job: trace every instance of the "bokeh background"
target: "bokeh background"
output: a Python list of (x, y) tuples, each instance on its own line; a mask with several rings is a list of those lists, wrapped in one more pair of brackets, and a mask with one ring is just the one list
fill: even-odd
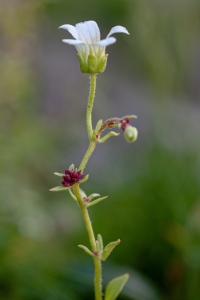
[(78, 166), (88, 145), (85, 124), (85, 113), (89, 84), (88, 75), (80, 73), (75, 48), (60, 42), (64, 38), (70, 38), (70, 33), (57, 28), (63, 24), (75, 24), (82, 21), (94, 20), (98, 23), (103, 39), (114, 25), (123, 25), (129, 30), (130, 36), (118, 34), (116, 44), (107, 48), (109, 56), (106, 72), (98, 77), (93, 119), (95, 124), (100, 118), (119, 117), (132, 113), (139, 117), (131, 123), (139, 130), (138, 142), (128, 145), (122, 137), (110, 139), (104, 144), (98, 146), (87, 167), (90, 179), (84, 186), (86, 193), (98, 192), (102, 195), (109, 195), (109, 199), (90, 209), (95, 232), (103, 235), (105, 244), (120, 238), (122, 242), (103, 265), (104, 286), (112, 278), (128, 271), (131, 276), (119, 299), (150, 300), (197, 300), (200, 293), (200, 119), (200, 2), (196, 0), (72, 0), (0, 0), (0, 299), (17, 300), (78, 300), (93, 299), (93, 261), (76, 245), (81, 244), (89, 246), (86, 232), (81, 215), (76, 204), (67, 193), (50, 193), (48, 189), (58, 185), (59, 179), (52, 174), (56, 171), (61, 172), (72, 163)]

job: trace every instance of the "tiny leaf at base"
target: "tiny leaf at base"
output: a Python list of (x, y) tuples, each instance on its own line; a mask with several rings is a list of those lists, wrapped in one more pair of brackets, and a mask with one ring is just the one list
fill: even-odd
[(118, 296), (122, 290), (124, 286), (129, 278), (129, 274), (125, 274), (121, 276), (115, 278), (109, 282), (106, 288), (105, 295), (105, 300), (115, 300)]

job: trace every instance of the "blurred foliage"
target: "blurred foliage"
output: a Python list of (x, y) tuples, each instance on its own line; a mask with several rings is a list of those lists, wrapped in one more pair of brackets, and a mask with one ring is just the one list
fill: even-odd
[(88, 165), (91, 180), (85, 185), (88, 191), (109, 195), (109, 199), (91, 210), (95, 232), (103, 235), (105, 243), (121, 238), (122, 242), (112, 254), (110, 264), (104, 263), (104, 283), (127, 270), (131, 273), (131, 277), (120, 299), (147, 299), (194, 300), (200, 291), (200, 159), (198, 150), (200, 145), (199, 130), (199, 74), (195, 69), (199, 62), (200, 1), (119, 0), (75, 1), (53, 0), (1, 0), (0, 7), (0, 202), (0, 299), (17, 300), (93, 299), (92, 274), (92, 262), (85, 259), (85, 255), (76, 245), (81, 243), (88, 244), (85, 228), (75, 203), (65, 193), (51, 194), (48, 190), (57, 184), (52, 172), (62, 170), (73, 162), (78, 164), (87, 146), (85, 128), (83, 128), (87, 86), (83, 88), (80, 81), (87, 85), (85, 77), (79, 74), (78, 64), (71, 65), (71, 47), (62, 46), (57, 27), (65, 23), (73, 24), (90, 19), (97, 20), (104, 38), (111, 27), (119, 24), (127, 27), (131, 34), (129, 39), (119, 35), (117, 46), (109, 48), (109, 65), (97, 88), (97, 96), (101, 101), (95, 104), (95, 112), (100, 111), (104, 118), (111, 110), (120, 116), (133, 108), (138, 117), (139, 139), (135, 145), (125, 145), (122, 137), (99, 147)]

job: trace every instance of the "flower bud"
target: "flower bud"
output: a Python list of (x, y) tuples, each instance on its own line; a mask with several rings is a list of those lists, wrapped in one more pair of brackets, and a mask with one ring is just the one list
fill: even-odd
[(127, 124), (124, 130), (124, 137), (126, 141), (130, 143), (133, 142), (137, 139), (138, 133), (137, 129), (134, 127), (128, 124)]

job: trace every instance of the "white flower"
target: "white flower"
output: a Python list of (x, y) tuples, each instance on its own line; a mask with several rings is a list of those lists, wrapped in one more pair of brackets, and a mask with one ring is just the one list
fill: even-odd
[(80, 63), (81, 67), (81, 71), (85, 73), (100, 73), (104, 71), (106, 66), (107, 56), (105, 53), (106, 46), (110, 45), (116, 42), (115, 38), (110, 36), (115, 33), (122, 33), (129, 34), (126, 28), (121, 26), (116, 26), (112, 28), (106, 38), (102, 40), (100, 38), (100, 31), (98, 26), (95, 21), (88, 21), (76, 24), (76, 27), (68, 24), (63, 25), (58, 28), (67, 29), (75, 39), (63, 39), (62, 42), (75, 46), (78, 52), (78, 56)]

